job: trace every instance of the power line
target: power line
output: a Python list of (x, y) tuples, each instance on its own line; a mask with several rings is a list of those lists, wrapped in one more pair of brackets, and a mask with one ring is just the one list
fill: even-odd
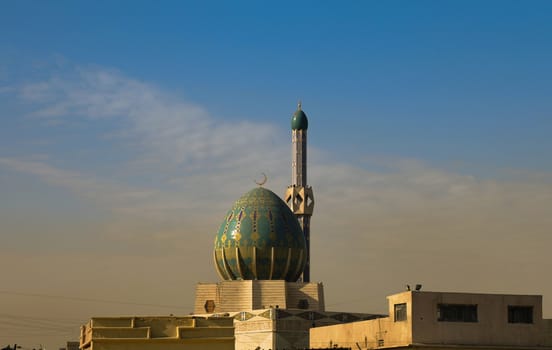
[(35, 329), (57, 331), (62, 330), (64, 331), (68, 329), (74, 329), (72, 328), (78, 329), (78, 324), (69, 325), (53, 324), (42, 324), (34, 322), (31, 322), (23, 320), (4, 320), (0, 319), (0, 325), (8, 326), (11, 328), (25, 329), (31, 331)]
[(86, 298), (65, 296), (31, 293), (0, 290), (0, 294), (14, 295), (18, 296), (31, 297), (45, 298), (56, 299), (69, 300), (81, 302), (92, 302), (99, 303), (118, 304), (123, 305), (144, 306), (166, 308), (174, 309), (175, 308), (182, 308), (182, 305), (171, 305), (155, 304), (143, 303), (131, 302), (108, 300), (104, 299)]
[(23, 319), (32, 321), (43, 322), (67, 323), (73, 324), (76, 322), (82, 322), (82, 320), (80, 319), (74, 319), (54, 318), (50, 318), (38, 317), (21, 315), (17, 315), (0, 313), (0, 318), (2, 317), (14, 319)]

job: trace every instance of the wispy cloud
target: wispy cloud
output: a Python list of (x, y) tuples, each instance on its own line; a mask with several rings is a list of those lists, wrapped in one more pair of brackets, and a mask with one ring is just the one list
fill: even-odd
[[(108, 125), (96, 139), (99, 144), (107, 137), (115, 147), (132, 145), (132, 150), (116, 169), (97, 171), (77, 162), (57, 162), (59, 155), (51, 154), (49, 159), (37, 161), (29, 157), (4, 157), (0, 159), (0, 165), (18, 171), (34, 175), (51, 185), (67, 188), (77, 195), (96, 201), (103, 207), (110, 208), (116, 218), (105, 230), (113, 237), (120, 235), (124, 237), (143, 234), (144, 229), (150, 231), (152, 236), (165, 237), (164, 232), (175, 232), (174, 226), (197, 227), (202, 220), (213, 215), (206, 208), (222, 216), (236, 195), (252, 187), (254, 177), (263, 171), (268, 173), (275, 188), (284, 187), (282, 178), (289, 160), (289, 148), (281, 140), (287, 136), (273, 124), (249, 121), (247, 116), (240, 120), (230, 122), (210, 115), (206, 109), (150, 84), (130, 78), (117, 71), (98, 67), (67, 67), (55, 70), (49, 78), (19, 85), (16, 96), (33, 110), (27, 115), (27, 120), (43, 120), (42, 131), (47, 134), (49, 126), (55, 125), (61, 128), (79, 121)], [(162, 223), (163, 229), (156, 228), (151, 222)], [(67, 144), (67, 149), (77, 146)], [(156, 179), (150, 182), (141, 179)]]
[[(29, 143), (29, 154), (0, 155), (0, 171), (7, 169), (35, 176), (48, 185), (68, 189), (77, 197), (110, 211), (112, 215), (91, 226), (80, 236), (72, 234), (81, 228), (80, 222), (62, 215), (42, 238), (13, 243), (22, 237), (13, 235), (11, 247), (20, 247), (26, 255), (36, 241), (43, 242), (39, 252), (47, 255), (49, 243), (57, 256), (71, 241), (80, 258), (83, 248), (89, 256), (80, 265), (96, 265), (99, 256), (118, 261), (109, 282), (122, 285), (147, 281), (136, 267), (149, 257), (149, 271), (168, 271), (178, 266), (195, 266), (184, 274), (170, 274), (176, 291), (191, 290), (185, 300), (192, 300), (191, 286), (199, 280), (216, 279), (211, 263), (212, 239), (226, 211), (239, 195), (252, 187), (254, 177), (261, 172), (269, 173), (268, 187), (281, 195), (290, 180), (290, 137), (287, 131), (245, 115), (239, 120), (231, 121), (210, 114), (207, 109), (146, 82), (139, 81), (114, 70), (97, 67), (71, 68), (66, 65), (57, 69), (50, 78), (6, 88), (4, 93), (16, 94), (33, 111), (23, 120), (41, 136), (41, 142)], [(400, 288), (404, 282), (422, 282), (432, 289), (552, 293), (552, 286), (538, 276), (548, 273), (548, 250), (552, 225), (552, 175), (543, 173), (535, 174), (519, 168), (510, 176), (483, 179), (468, 172), (452, 171), (420, 160), (401, 157), (376, 157), (367, 150), (351, 156), (362, 161), (348, 162), (311, 146), (309, 150), (309, 182), (313, 186), (316, 202), (312, 224), (313, 276), (325, 282), (328, 304), (338, 303), (341, 310), (359, 309), (352, 300), (366, 300), (365, 310), (377, 311), (383, 296)], [(59, 148), (86, 147), (76, 144), (48, 145), (50, 129), (63, 130), (83, 121), (92, 127), (81, 132), (97, 133), (88, 138), (87, 148), (99, 147), (106, 140), (110, 141), (109, 151), (125, 150), (117, 165), (105, 166), (101, 157), (109, 158), (109, 154), (96, 153), (91, 162), (100, 165), (100, 170), (85, 162), (65, 159)], [(13, 232), (32, 231), (31, 224), (21, 230), (21, 222), (2, 220), (0, 229)], [(59, 274), (59, 268), (45, 264), (43, 276)], [(103, 269), (111, 270), (105, 262), (91, 278), (104, 279)], [(343, 271), (356, 278), (343, 279)], [(36, 232), (45, 231), (37, 223)], [(55, 234), (67, 236), (54, 239)]]
[(36, 108), (32, 114), (36, 116), (58, 121), (60, 117), (69, 118), (83, 117), (88, 119), (117, 118), (124, 123), (125, 129), (119, 130), (117, 134), (139, 140), (143, 149), (150, 157), (166, 163), (193, 166), (208, 164), (223, 169), (248, 166), (273, 156), (274, 152), (271, 146), (275, 140), (274, 136), (278, 131), (273, 125), (248, 121), (244, 115), (244, 121), (230, 122), (214, 118), (203, 108), (151, 85), (125, 76), (118, 71), (97, 68), (76, 68), (62, 75), (57, 75), (47, 80), (25, 85), (20, 88), (20, 97), (27, 102), (35, 104)]
[(154, 191), (132, 189), (127, 186), (117, 185), (111, 182), (92, 177), (75, 171), (69, 171), (60, 169), (41, 161), (31, 161), (4, 157), (0, 159), (0, 165), (19, 172), (35, 175), (45, 182), (49, 184), (68, 189), (78, 195), (97, 200), (105, 204), (116, 205), (117, 203), (142, 199), (147, 199), (153, 195)]
[[(91, 173), (73, 163), (74, 168), (61, 169), (48, 159), (39, 162), (5, 157), (0, 159), (0, 165), (38, 176), (49, 184), (66, 187), (78, 194), (105, 204), (115, 213), (116, 219), (105, 227), (113, 238), (128, 239), (145, 234), (148, 238), (177, 240), (183, 226), (189, 235), (195, 235), (209, 227), (214, 232), (220, 219), (236, 197), (252, 186), (254, 175), (264, 170), (271, 176), (270, 187), (281, 194), (288, 183), (289, 169), (289, 135), (271, 124), (250, 121), (251, 116), (232, 122), (210, 115), (206, 109), (152, 85), (126, 76), (119, 72), (99, 67), (79, 68), (67, 70), (48, 79), (20, 86), (19, 97), (34, 107), (33, 116), (47, 120), (85, 119), (93, 123), (102, 120), (118, 120), (108, 132), (111, 138), (139, 145), (120, 166), (130, 179), (136, 171), (144, 178), (150, 176), (160, 182), (135, 184), (122, 180), (114, 181), (109, 174)], [(398, 245), (407, 242), (415, 245), (414, 238), (439, 239), (439, 232), (455, 232), (461, 246), (463, 236), (473, 237), (491, 232), (492, 238), (502, 230), (510, 232), (524, 224), (529, 233), (538, 236), (552, 225), (543, 211), (552, 205), (550, 176), (540, 173), (538, 179), (511, 181), (478, 178), (472, 175), (448, 171), (415, 159), (373, 157), (369, 153), (359, 155), (370, 159), (358, 164), (347, 163), (311, 146), (310, 181), (315, 188), (316, 210), (313, 225), (320, 235), (346, 230), (349, 238), (380, 242), (394, 236)]]

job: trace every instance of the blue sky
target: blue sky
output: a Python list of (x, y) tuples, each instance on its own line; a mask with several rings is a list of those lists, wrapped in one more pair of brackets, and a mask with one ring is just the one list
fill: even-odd
[(231, 3), (203, 2), (194, 3), (166, 2), (155, 7), (151, 2), (113, 3), (109, 2), (89, 3), (59, 2), (55, 3), (11, 2), (1, 19), (3, 60), (8, 66), (8, 78), (27, 78), (29, 73), (40, 74), (35, 65), (58, 56), (74, 64), (90, 64), (117, 69), (132, 77), (158, 85), (205, 107), (218, 118), (230, 119), (247, 118), (272, 121), (280, 115), (289, 115), (289, 102), (302, 98), (316, 121), (313, 125), (319, 129), (312, 139), (315, 145), (323, 144), (336, 122), (347, 119), (351, 126), (334, 148), (336, 152), (351, 152), (360, 143), (370, 152), (413, 156), (441, 162), (452, 159), (509, 168), (513, 159), (528, 168), (550, 170), (550, 163), (541, 161), (549, 145), (546, 131), (550, 128), (547, 97), (550, 90), (550, 3), (535, 2), (522, 6), (517, 2), (448, 2), (444, 4), (429, 2), (391, 2), (387, 3), (357, 2), (341, 6), (328, 2), (310, 2), (298, 4)]
[[(552, 4), (547, 1), (473, 1), (297, 2), (4, 1), (0, 15), (0, 274), (4, 279), (0, 309), (20, 317), (43, 318), (55, 329), (35, 328), (31, 341), (59, 346), (64, 339), (78, 337), (78, 325), (94, 314), (148, 314), (165, 312), (163, 305), (179, 305), (173, 314), (190, 312), (195, 282), (218, 280), (211, 262), (212, 239), (226, 210), (265, 171), (269, 176), (268, 188), (282, 195), (290, 180), (290, 117), (300, 99), (309, 118), (309, 181), (315, 190), (316, 206), (312, 223), (313, 277), (325, 283), (328, 308), (349, 311), (361, 305), (364, 312), (385, 312), (385, 295), (399, 291), (405, 283), (422, 282), (428, 289), (545, 295), (544, 315), (552, 318), (552, 284), (538, 277), (549, 273), (550, 220), (549, 209), (552, 205), (552, 98)], [(0, 343), (27, 333), (2, 314), (0, 318)], [(72, 300), (68, 296), (110, 301), (94, 303)], [(342, 279), (343, 271), (369, 278)], [(116, 304), (123, 299), (140, 305)]]

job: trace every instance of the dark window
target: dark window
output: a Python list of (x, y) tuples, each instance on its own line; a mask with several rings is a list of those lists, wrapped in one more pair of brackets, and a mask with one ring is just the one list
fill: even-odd
[(508, 305), (508, 323), (525, 323), (529, 324), (533, 323), (533, 306), (516, 306)]
[(298, 304), (298, 308), (301, 309), (307, 309), (309, 308), (309, 304), (307, 299), (300, 299)]
[(403, 303), (399, 304), (395, 304), (394, 307), (394, 320), (395, 322), (400, 321), (406, 321), (407, 319), (407, 312), (406, 303)]
[(455, 304), (438, 304), (438, 321), (447, 322), (478, 322), (477, 305)]
[(204, 305), (204, 308), (207, 313), (213, 313), (215, 309), (215, 304), (214, 300), (207, 300)]

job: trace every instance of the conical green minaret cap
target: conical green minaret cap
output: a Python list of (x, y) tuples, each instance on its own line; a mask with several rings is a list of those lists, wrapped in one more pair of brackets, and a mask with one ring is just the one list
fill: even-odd
[(294, 113), (291, 120), (291, 126), (292, 130), (307, 130), (308, 128), (308, 120), (306, 115), (303, 111), (301, 107), (301, 102), (299, 102), (298, 105), (297, 109)]

